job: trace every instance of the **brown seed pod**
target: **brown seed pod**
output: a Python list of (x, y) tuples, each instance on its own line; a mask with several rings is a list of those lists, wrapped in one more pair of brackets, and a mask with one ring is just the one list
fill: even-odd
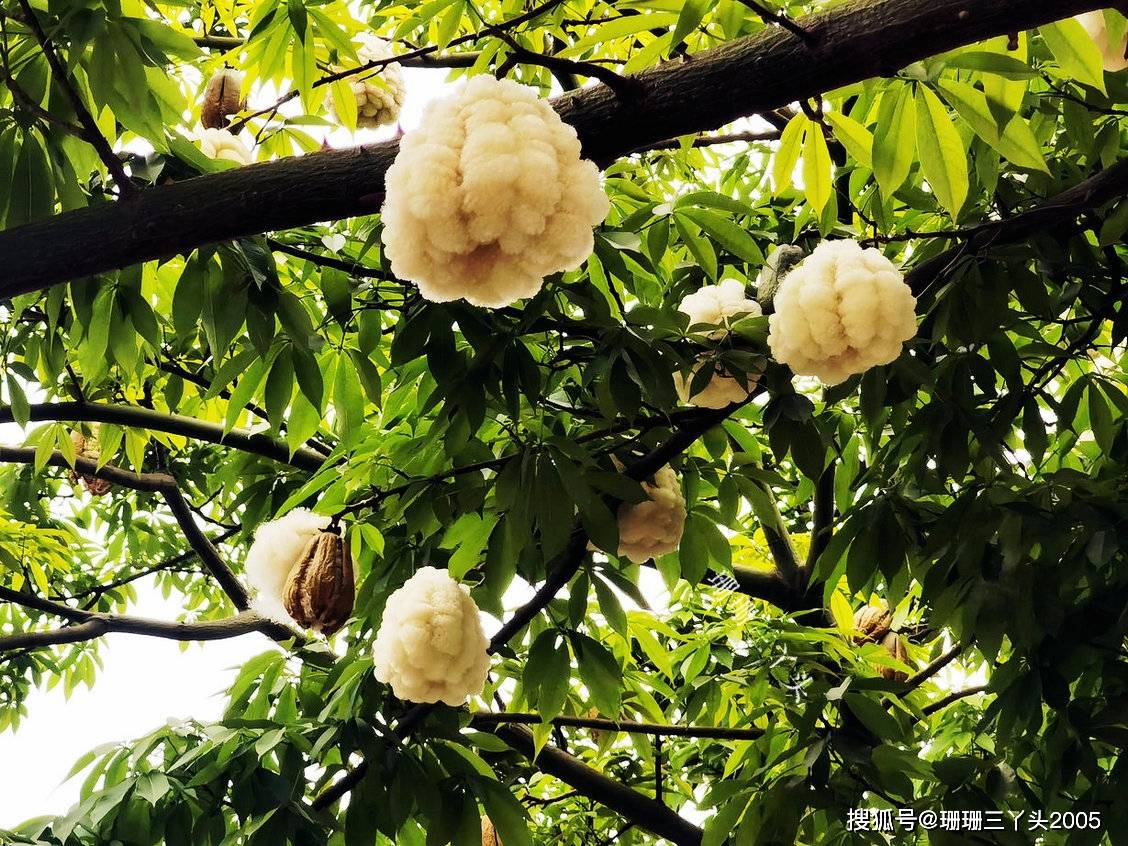
[[(888, 632), (881, 641), (882, 646), (897, 660), (903, 663), (908, 661), (907, 649), (904, 639), (899, 635), (893, 632)], [(887, 680), (902, 682), (908, 680), (908, 674), (891, 667), (881, 666), (879, 670), (880, 675)]]
[(204, 127), (212, 129), (224, 128), (229, 124), (228, 117), (246, 108), (246, 100), (239, 97), (244, 75), (240, 72), (224, 68), (213, 75), (205, 87), (201, 109), (201, 122)]
[[(603, 738), (606, 734), (605, 730), (594, 728), (590, 728), (590, 734), (592, 741), (599, 745)], [(598, 719), (600, 714), (597, 708), (593, 707), (587, 711), (586, 717), (590, 719)]]
[(877, 642), (884, 638), (890, 630), (892, 619), (891, 613), (883, 606), (866, 605), (854, 614), (855, 643)]
[(318, 534), (308, 542), (297, 562), (291, 570), (285, 585), (283, 603), (286, 610), (299, 625), (329, 635), (339, 630), (352, 614), (355, 598), (355, 580), (349, 547), (342, 535), (327, 531)]
[(482, 842), (482, 846), (504, 846), (492, 822), (488, 816), (483, 816), (481, 820)]
[[(96, 461), (100, 458), (100, 447), (96, 437), (87, 438), (78, 430), (73, 430), (71, 434), (71, 440), (75, 450), (76, 457)], [(72, 485), (77, 485), (81, 482), (82, 486), (94, 497), (100, 497), (109, 492), (112, 486), (110, 482), (104, 479), (94, 476), (79, 474), (73, 470), (68, 474)]]

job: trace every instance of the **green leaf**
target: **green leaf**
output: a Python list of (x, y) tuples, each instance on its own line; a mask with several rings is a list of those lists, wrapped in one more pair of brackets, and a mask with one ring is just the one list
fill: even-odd
[(473, 779), (473, 786), (498, 834), (501, 841), (508, 846), (532, 846), (533, 842), (528, 830), (529, 817), (527, 811), (508, 788), (495, 781), (484, 779)]
[(821, 125), (810, 122), (804, 137), (802, 170), (806, 195), (809, 202), (817, 213), (821, 214), (833, 192), (832, 165), (830, 154)]
[(287, 12), (291, 26), (300, 42), (304, 43), (308, 26), (308, 17), (303, 0), (287, 0)]
[(1004, 132), (1000, 132), (984, 93), (967, 84), (955, 80), (941, 79), (938, 84), (945, 99), (976, 134), (1003, 156), (1017, 165), (1049, 173), (1039, 145), (1025, 121), (1019, 114), (1009, 120)]
[(931, 90), (924, 86), (918, 86), (916, 97), (916, 119), (917, 149), (923, 173), (942, 206), (955, 218), (966, 199), (969, 186), (969, 178), (966, 152), (961, 139), (943, 104)]
[(747, 262), (757, 265), (763, 263), (764, 257), (754, 238), (744, 229), (714, 212), (697, 208), (688, 208), (678, 212), (694, 221), (729, 252)]
[(776, 193), (780, 192), (792, 184), (792, 177), (802, 149), (803, 140), (810, 121), (804, 114), (796, 114), (787, 124), (782, 132), (780, 142), (775, 154), (772, 169), (772, 179)]
[(571, 635), (576, 654), (576, 662), (582, 681), (588, 689), (592, 701), (603, 716), (613, 718), (617, 717), (620, 707), (622, 671), (618, 663), (612, 655), (602, 644), (585, 635), (574, 633)]
[(873, 154), (875, 176), (885, 197), (891, 197), (904, 182), (911, 168), (915, 150), (915, 111), (913, 104), (911, 85), (902, 85), (895, 89), (891, 88), (885, 91), (880, 102)]
[(1063, 72), (1077, 81), (1092, 86), (1104, 94), (1105, 90), (1102, 51), (1075, 18), (1066, 18), (1040, 27), (1039, 32), (1057, 61)]
[(872, 152), (874, 139), (872, 133), (860, 123), (846, 115), (836, 112), (827, 112), (825, 117), (836, 137), (846, 149), (849, 155), (860, 165), (867, 168), (872, 167)]

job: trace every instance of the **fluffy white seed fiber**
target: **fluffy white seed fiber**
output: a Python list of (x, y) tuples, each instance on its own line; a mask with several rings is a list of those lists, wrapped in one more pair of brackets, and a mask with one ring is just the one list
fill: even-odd
[(278, 519), (259, 525), (245, 562), (247, 581), (256, 593), (256, 610), (272, 618), (292, 625), (292, 621), (284, 609), (282, 599), (288, 575), (311, 539), (329, 526), (330, 518), (298, 507)]
[(730, 319), (737, 315), (757, 317), (762, 314), (762, 309), (756, 301), (746, 297), (744, 282), (734, 279), (726, 279), (715, 285), (708, 285), (684, 297), (677, 309), (690, 317), (690, 325), (701, 324), (709, 324), (719, 327), (709, 333), (708, 337), (715, 340), (723, 339), (729, 332)]
[(242, 140), (225, 129), (211, 128), (201, 128), (197, 134), (197, 142), (202, 152), (211, 159), (232, 161), (239, 165), (249, 165), (255, 160), (251, 151)]
[(1102, 53), (1104, 69), (1109, 72), (1117, 72), (1128, 68), (1128, 33), (1114, 43), (1111, 42), (1104, 11), (1098, 10), (1080, 15), (1076, 18), (1094, 41)]
[(442, 702), (456, 707), (483, 690), (489, 665), (488, 642), (482, 628), (478, 609), (465, 586), (458, 584), (446, 571), (424, 566), (389, 597), (373, 648), (376, 680), (390, 684), (397, 698), (418, 703)]
[(595, 164), (580, 158), (581, 149), (575, 130), (562, 122), (550, 105), (530, 88), (483, 74), (470, 80), (455, 94), (428, 104), (419, 128), (403, 136), (397, 158), (387, 173), (382, 238), (395, 275), (415, 283), (425, 299), (438, 303), (463, 298), (478, 306), (501, 307), (539, 292), (546, 275), (578, 267), (593, 251), (592, 227), (602, 222), (610, 208)]
[(691, 395), (695, 375), (704, 365), (704, 361), (700, 360), (694, 366), (688, 378), (680, 372), (674, 374), (675, 387), (682, 403), (704, 408), (717, 409), (723, 408), (734, 402), (741, 402), (746, 399), (758, 381), (758, 374), (747, 374), (746, 384), (716, 368), (708, 383), (696, 393)]
[(768, 342), (776, 361), (789, 365), (796, 374), (817, 376), (826, 385), (833, 385), (877, 365), (893, 362), (900, 354), (903, 342), (916, 335), (915, 301), (899, 270), (875, 248), (864, 249), (853, 240), (824, 241), (802, 263), (788, 274), (775, 297), (775, 313), (770, 317)]
[[(396, 122), (406, 95), (406, 87), (401, 66), (397, 63), (390, 63), (372, 71), (360, 74), (350, 79), (350, 87), (356, 99), (358, 128), (373, 128)], [(370, 34), (363, 34), (361, 38), (362, 43), (357, 52), (358, 59), (363, 64), (393, 57), (392, 46), (383, 39)]]
[(622, 503), (618, 511), (619, 547), (618, 555), (639, 563), (677, 550), (683, 533), (686, 516), (685, 501), (677, 475), (668, 465), (655, 473), (653, 484), (645, 481), (641, 483), (648, 496), (647, 500), (637, 503)]

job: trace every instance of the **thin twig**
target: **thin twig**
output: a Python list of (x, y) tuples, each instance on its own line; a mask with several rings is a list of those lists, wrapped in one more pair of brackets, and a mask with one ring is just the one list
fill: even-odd
[(987, 685), (977, 685), (968, 688), (953, 692), (923, 708), (922, 712), (926, 717), (961, 699), (982, 693), (987, 690)]
[(763, 19), (776, 24), (790, 32), (808, 45), (812, 45), (818, 41), (816, 36), (801, 26), (785, 14), (773, 11), (756, 0), (738, 0), (744, 5), (755, 12)]

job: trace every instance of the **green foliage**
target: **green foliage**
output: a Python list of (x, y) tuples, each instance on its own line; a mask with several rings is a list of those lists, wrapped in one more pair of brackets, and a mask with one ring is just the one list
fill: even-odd
[[(537, 297), (497, 311), (429, 301), (389, 274), (376, 215), (251, 237), (0, 302), (0, 392), (36, 454), (34, 462), (0, 469), (0, 585), (105, 613), (128, 613), (139, 584), (155, 585), (198, 621), (230, 617), (232, 603), (191, 554), (159, 495), (120, 488), (97, 500), (46, 463), (56, 449), (70, 462), (72, 419), (36, 421), (36, 404), (113, 402), (206, 422), (226, 434), (251, 428), (291, 457), (312, 453), (326, 459), (315, 473), (173, 427), (105, 424), (100, 427), (101, 463), (171, 473), (238, 574), (255, 526), (296, 505), (345, 513), (359, 576), (357, 606), (348, 627), (332, 643), (313, 642), (289, 658), (278, 648), (251, 660), (238, 672), (222, 720), (208, 726), (189, 721), (85, 755), (74, 771), (84, 779), (80, 804), (9, 835), (18, 844), (477, 844), (486, 813), (506, 844), (607, 842), (624, 828), (623, 819), (563, 785), (455, 708), (438, 707), (404, 744), (390, 728), (408, 707), (373, 679), (370, 650), (385, 602), (421, 566), (447, 567), (491, 615), (508, 618), (528, 587), (542, 584), (578, 524), (601, 550), (618, 548), (617, 504), (642, 497), (618, 470), (669, 440), (697, 411), (678, 407), (673, 374), (687, 373), (699, 354), (738, 377), (762, 373), (763, 393), (674, 458), (690, 512), (680, 551), (652, 563), (586, 554), (576, 577), (495, 658), (483, 701), (548, 718), (604, 718), (757, 731), (755, 738), (670, 738), (581, 728), (534, 727), (537, 745), (565, 740), (569, 753), (613, 779), (653, 797), (662, 772), (665, 803), (704, 816), (705, 844), (885, 842), (879, 834), (846, 831), (853, 807), (1100, 812), (1111, 843), (1128, 839), (1124, 609), (1128, 372), (1125, 367), (1128, 204), (1094, 205), (1074, 224), (958, 253), (918, 294), (919, 333), (899, 359), (825, 391), (769, 360), (766, 316), (741, 320), (720, 342), (675, 310), (685, 295), (725, 277), (753, 283), (770, 249), (830, 237), (870, 238), (891, 260), (921, 267), (951, 243), (969, 244), (967, 227), (1016, 215), (1124, 158), (1128, 74), (1103, 74), (1098, 53), (1073, 20), (1019, 36), (1016, 50), (1004, 36), (825, 94), (780, 119), (780, 139), (698, 146), (685, 139), (611, 162), (604, 175), (613, 210), (578, 270), (550, 277)], [(182, 180), (213, 166), (186, 140), (195, 122), (198, 83), (228, 61), (246, 71), (256, 94), (296, 92), (290, 108), (248, 117), (260, 160), (316, 149), (333, 121), (356, 121), (348, 83), (315, 84), (331, 68), (356, 66), (353, 35), (369, 29), (408, 45), (476, 51), (451, 77), (499, 69), (547, 93), (555, 81), (549, 69), (511, 60), (514, 47), (610, 66), (625, 74), (762, 31), (768, 26), (744, 3), (570, 1), (547, 9), (510, 33), (514, 42), (478, 32), (528, 11), (517, 1), (52, 0), (36, 4), (75, 88), (142, 184)], [(65, 128), (77, 119), (15, 5), (0, 2), (0, 223), (7, 229), (68, 209), (111, 202), (114, 187), (94, 149)], [(25, 720), (27, 692), (61, 683), (65, 692), (97, 682), (98, 641), (18, 651), (0, 657), (0, 731)], [(780, 608), (726, 588), (723, 575), (746, 585), (778, 564), (770, 539), (787, 535), (799, 561), (816, 545), (810, 588), (793, 607)], [(852, 641), (851, 611), (878, 597), (909, 637), (909, 668), (877, 644)], [(369, 768), (345, 807), (313, 811), (311, 801), (363, 757)], [(910, 687), (877, 669), (918, 669), (959, 643), (964, 651), (953, 669)], [(0, 603), (0, 637), (63, 622), (16, 603)], [(829, 544), (812, 534), (812, 501), (828, 467), (836, 520)], [(1047, 832), (1044, 843), (1099, 843), (1096, 832)], [(985, 693), (928, 709), (955, 688), (982, 681)], [(640, 820), (617, 843), (656, 843)], [(198, 46), (196, 37), (242, 38), (242, 47)], [(784, 3), (783, 13), (837, 5)]]

